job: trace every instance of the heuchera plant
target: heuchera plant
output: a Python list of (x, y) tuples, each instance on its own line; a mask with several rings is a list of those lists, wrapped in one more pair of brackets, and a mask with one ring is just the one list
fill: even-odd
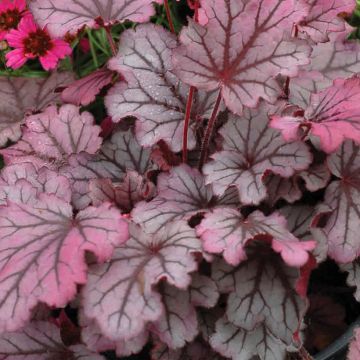
[[(0, 174), (0, 359), (104, 359), (104, 352), (112, 350), (120, 357), (140, 353), (147, 345), (153, 360), (253, 359), (284, 360), (288, 352), (299, 353), (300, 359), (310, 359), (303, 346), (304, 317), (308, 308), (307, 289), (310, 272), (328, 257), (337, 262), (352, 286), (360, 287), (360, 56), (360, 43), (348, 39), (352, 30), (345, 20), (355, 10), (355, 0), (187, 0), (190, 17), (182, 24), (173, 22), (170, 1), (141, 0), (0, 0), (0, 33), (2, 56), (7, 65), (0, 78), (0, 144), (4, 165)], [(355, 332), (348, 356), (351, 360), (360, 359), (360, 329)], [(324, 192), (322, 200), (315, 203), (307, 200), (319, 190)], [(81, 55), (91, 57), (91, 67), (82, 62)], [(63, 308), (76, 314), (70, 320)], [(360, 289), (353, 294), (360, 302)], [(155, 9), (163, 15), (154, 18)]]

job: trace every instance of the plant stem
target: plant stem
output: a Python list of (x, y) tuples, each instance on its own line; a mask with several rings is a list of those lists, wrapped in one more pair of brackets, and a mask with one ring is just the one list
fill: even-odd
[(188, 132), (190, 121), (191, 111), (194, 93), (195, 91), (195, 87), (191, 86), (189, 90), (187, 102), (184, 122), (183, 137), (183, 146), (182, 159), (183, 163), (187, 163), (188, 141)]
[(106, 26), (108, 27), (105, 27), (107, 37), (112, 53), (113, 56), (116, 56), (117, 52), (116, 45), (112, 36), (110, 27)]
[(210, 143), (210, 142), (218, 113), (222, 98), (221, 95), (221, 90), (219, 90), (217, 98), (210, 118), (205, 132), (204, 140), (202, 144), (200, 158), (198, 166), (199, 170), (201, 170), (206, 160)]
[(175, 31), (171, 15), (171, 13), (169, 5), (168, 0), (164, 0), (164, 4), (166, 12), (167, 18), (169, 25), (169, 27), (172, 33), (175, 33)]
[(90, 29), (87, 28), (86, 30), (89, 38), (90, 48), (91, 53), (93, 61), (94, 64), (97, 69), (99, 66), (99, 64), (93, 42), (94, 40)]

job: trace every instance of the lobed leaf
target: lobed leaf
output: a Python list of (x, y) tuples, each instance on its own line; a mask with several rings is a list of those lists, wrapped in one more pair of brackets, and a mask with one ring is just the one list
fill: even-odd
[(87, 26), (93, 28), (97, 28), (98, 24), (111, 25), (117, 22), (123, 22), (126, 20), (137, 22), (147, 22), (154, 13), (154, 9), (151, 0), (77, 0), (76, 2), (68, 0), (34, 0), (28, 5), (35, 19), (42, 27), (46, 26), (48, 30), (53, 36), (62, 37), (68, 32), (73, 34)]
[(360, 253), (360, 243), (358, 237), (358, 228), (360, 208), (360, 164), (359, 147), (350, 141), (345, 141), (339, 150), (328, 157), (327, 164), (332, 174), (339, 179), (334, 181), (327, 187), (324, 202), (317, 210), (318, 218), (326, 213), (328, 218), (325, 226), (320, 229), (326, 237), (329, 248), (327, 253), (339, 263), (348, 263), (354, 260)]
[(231, 206), (235, 206), (239, 205), (238, 197), (235, 191), (229, 191), (222, 197), (215, 197), (210, 186), (205, 186), (204, 176), (197, 170), (189, 167), (188, 165), (182, 164), (182, 165), (172, 168), (168, 174), (164, 173), (159, 175), (157, 182), (157, 195), (151, 202), (142, 202), (136, 205), (132, 213), (132, 217), (135, 222), (143, 224), (148, 232), (155, 232), (167, 223), (183, 219), (188, 220), (193, 216), (201, 212), (206, 212), (212, 209), (217, 205)]
[(245, 247), (250, 241), (259, 237), (266, 237), (271, 240), (273, 249), (281, 254), (285, 262), (291, 266), (301, 266), (305, 264), (308, 258), (308, 250), (312, 250), (315, 244), (311, 241), (305, 242), (301, 242), (293, 235), (288, 230), (285, 218), (280, 215), (275, 213), (267, 217), (259, 211), (254, 212), (246, 218), (243, 218), (239, 211), (231, 208), (219, 208), (214, 209), (211, 213), (206, 214), (203, 220), (196, 228), (197, 235), (201, 237), (204, 250), (210, 253), (222, 253), (226, 261), (233, 266), (237, 265), (242, 261), (246, 259), (246, 254)]
[[(180, 151), (186, 105), (189, 87), (182, 84), (173, 72), (171, 61), (172, 52), (177, 46), (176, 37), (162, 27), (151, 24), (137, 26), (136, 30), (127, 30), (121, 34), (119, 52), (109, 63), (109, 68), (120, 73), (125, 78), (126, 82), (120, 82), (111, 89), (106, 97), (105, 102), (108, 112), (116, 122), (128, 116), (133, 116), (137, 117), (136, 130), (136, 135), (139, 142), (146, 147), (152, 146), (160, 140), (167, 142), (174, 151)], [(212, 93), (208, 94), (198, 91), (192, 109), (192, 120), (200, 119), (209, 116), (215, 101), (216, 96)], [(190, 128), (188, 143), (189, 149), (195, 148), (196, 143), (194, 133)]]
[(95, 319), (99, 325), (102, 333), (111, 340), (128, 340), (142, 332), (146, 323), (150, 321), (157, 321), (162, 315), (164, 310), (159, 293), (153, 289), (153, 285), (164, 279), (171, 285), (184, 289), (189, 285), (191, 280), (189, 273), (197, 269), (197, 264), (192, 254), (200, 252), (200, 241), (196, 238), (195, 231), (184, 222), (178, 220), (176, 223), (162, 227), (156, 234), (148, 235), (138, 225), (130, 224), (130, 238), (125, 246), (117, 248), (110, 262), (99, 266), (91, 267), (89, 278), (83, 292), (84, 304), (84, 315), (90, 319)]
[(306, 169), (311, 162), (311, 155), (306, 145), (299, 142), (286, 143), (279, 132), (268, 127), (268, 114), (277, 111), (263, 102), (258, 109), (246, 110), (241, 118), (231, 114), (229, 120), (219, 131), (224, 139), (223, 150), (212, 155), (213, 160), (205, 165), (203, 171), (206, 176), (206, 183), (212, 185), (215, 194), (220, 195), (230, 187), (236, 187), (239, 193), (240, 201), (245, 204), (258, 204), (267, 197), (266, 187), (263, 181), (265, 174), (271, 172), (284, 177), (290, 177), (297, 171)]
[(356, 76), (349, 79), (338, 79), (334, 81), (333, 85), (318, 93), (312, 94), (310, 104), (305, 112), (304, 118), (299, 117), (277, 116), (272, 116), (271, 126), (282, 131), (284, 138), (288, 141), (292, 141), (299, 138), (298, 132), (298, 128), (302, 126), (306, 126), (310, 128), (309, 133), (319, 138), (321, 148), (328, 153), (335, 152), (345, 139), (352, 139), (360, 144), (360, 92), (358, 91), (360, 84), (360, 78)]
[(175, 73), (183, 82), (207, 91), (219, 89), (227, 107), (234, 113), (241, 114), (244, 106), (255, 107), (261, 97), (272, 104), (276, 101), (281, 92), (278, 82), (274, 78), (280, 74), (291, 77), (296, 76), (298, 67), (307, 64), (310, 51), (309, 47), (303, 42), (299, 40), (286, 40), (286, 33), (290, 33), (293, 25), (303, 19), (307, 14), (307, 8), (303, 2), (290, 0), (273, 0), (269, 1), (259, 0), (244, 1), (226, 0), (201, 1), (202, 11), (206, 13), (208, 20), (207, 24), (203, 26), (190, 20), (188, 26), (183, 29), (180, 35), (181, 46), (174, 51), (174, 65)]
[(76, 295), (76, 284), (84, 284), (86, 280), (86, 265), (84, 256), (86, 251), (94, 253), (100, 262), (110, 259), (114, 246), (127, 240), (128, 236), (126, 223), (122, 220), (119, 212), (105, 203), (100, 208), (90, 207), (78, 213), (74, 219), (72, 209), (69, 203), (52, 195), (40, 194), (38, 198), (28, 204), (8, 202), (7, 207), (0, 207), (0, 230), (0, 328), (9, 331), (17, 330), (29, 319), (32, 309), (40, 302), (53, 306), (62, 307)]
[(37, 321), (31, 323), (21, 330), (17, 332), (4, 333), (0, 335), (0, 360), (44, 360), (60, 358), (78, 360), (102, 360), (104, 357), (88, 350), (84, 345), (73, 345), (68, 347), (63, 344), (60, 334), (60, 329), (50, 322), (41, 321)]
[(9, 141), (17, 141), (21, 135), (21, 125), (23, 124), (25, 115), (34, 111), (38, 111), (43, 109), (51, 103), (59, 102), (59, 94), (55, 93), (55, 89), (68, 83), (74, 79), (72, 73), (59, 73), (55, 72), (45, 79), (22, 78), (12, 77), (0, 77), (0, 146), (4, 146)]
[(101, 128), (94, 124), (94, 118), (90, 113), (84, 112), (80, 113), (80, 109), (73, 105), (62, 105), (58, 110), (56, 106), (50, 106), (41, 113), (30, 116), (26, 118), (26, 126), (21, 140), (15, 144), (1, 151), (1, 153), (4, 157), (6, 164), (16, 163), (31, 162), (38, 167), (45, 165), (49, 167), (55, 166), (55, 168), (65, 161), (70, 155), (79, 153), (85, 151), (91, 154), (96, 153), (100, 147), (102, 141), (99, 135)]

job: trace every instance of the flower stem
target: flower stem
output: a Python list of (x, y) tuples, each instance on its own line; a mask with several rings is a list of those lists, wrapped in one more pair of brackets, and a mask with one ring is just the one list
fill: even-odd
[(113, 56), (116, 56), (117, 52), (116, 45), (113, 38), (111, 32), (111, 28), (107, 26), (105, 28), (107, 37), (112, 53)]
[(171, 13), (169, 5), (168, 0), (164, 0), (164, 4), (166, 12), (168, 22), (169, 26), (169, 27), (172, 33), (175, 33), (175, 31), (171, 15)]
[(206, 160), (210, 143), (215, 124), (222, 98), (221, 95), (221, 90), (219, 90), (217, 98), (210, 118), (205, 132), (204, 140), (202, 144), (200, 158), (198, 166), (199, 170), (201, 170)]
[(191, 86), (189, 90), (187, 102), (184, 122), (183, 137), (183, 146), (182, 159), (183, 163), (187, 163), (188, 141), (188, 132), (190, 121), (191, 111), (194, 93), (195, 91), (195, 87)]

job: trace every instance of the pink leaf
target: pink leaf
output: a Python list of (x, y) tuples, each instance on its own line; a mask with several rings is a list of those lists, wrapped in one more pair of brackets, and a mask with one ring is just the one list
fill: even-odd
[(310, 4), (309, 15), (297, 25), (300, 31), (303, 32), (315, 42), (327, 42), (329, 39), (328, 34), (332, 32), (340, 32), (345, 30), (345, 21), (339, 15), (346, 13), (351, 13), (356, 7), (355, 1), (351, 0), (308, 0), (309, 6)]
[(98, 208), (90, 207), (80, 212), (73, 219), (73, 210), (67, 202), (52, 195), (41, 194), (38, 199), (29, 204), (15, 203), (9, 202), (7, 206), (0, 208), (0, 226), (1, 230), (0, 245), (0, 294), (0, 328), (11, 331), (20, 328), (29, 317), (31, 309), (40, 301), (52, 306), (62, 307), (76, 295), (76, 284), (83, 284), (86, 280), (86, 265), (84, 257), (86, 250), (95, 254), (100, 262), (110, 258), (114, 246), (127, 240), (127, 224), (122, 220), (119, 212), (105, 204)]
[(276, 0), (267, 1), (261, 0), (242, 1), (228, 0), (201, 1), (201, 5), (210, 20), (204, 27), (190, 20), (189, 26), (182, 30), (180, 37), (182, 44), (174, 53), (174, 64), (175, 72), (181, 80), (200, 89), (209, 90), (220, 88), (226, 105), (232, 112), (241, 114), (244, 106), (255, 107), (261, 97), (273, 104), (282, 92), (274, 77), (280, 74), (293, 77), (297, 75), (298, 66), (307, 64), (310, 50), (308, 46), (299, 40), (294, 39), (287, 41), (285, 33), (290, 33), (294, 22), (302, 20), (307, 13), (305, 5), (300, 1), (288, 0), (284, 1)]
[(59, 102), (59, 95), (53, 91), (57, 88), (64, 85), (73, 80), (73, 75), (70, 73), (54, 73), (45, 79), (22, 78), (12, 77), (7, 78), (2, 76), (0, 79), (0, 146), (4, 146), (8, 140), (17, 141), (21, 135), (20, 127), (26, 114), (32, 111), (37, 111), (43, 109), (51, 103)]
[(144, 330), (145, 324), (149, 321), (155, 321), (160, 318), (164, 310), (161, 302), (160, 295), (151, 287), (162, 279), (166, 279), (169, 284), (185, 289), (189, 284), (191, 280), (189, 273), (197, 269), (197, 264), (192, 253), (200, 252), (200, 241), (196, 238), (195, 231), (184, 222), (179, 221), (161, 228), (157, 233), (150, 235), (146, 234), (138, 225), (130, 224), (130, 239), (125, 246), (117, 248), (112, 259), (109, 263), (91, 268), (89, 278), (83, 292), (84, 298), (84, 315), (90, 319), (96, 319), (103, 334), (111, 340), (126, 340), (138, 335)]
[(347, 360), (355, 360), (359, 359), (360, 355), (360, 329), (358, 328), (357, 327), (354, 331), (354, 335), (353, 339), (350, 344), (349, 349), (348, 355), (347, 356)]
[(93, 72), (89, 75), (74, 82), (66, 86), (66, 87), (62, 92), (61, 97), (64, 102), (69, 103), (76, 105), (87, 105), (94, 101), (96, 97), (96, 95), (100, 92), (102, 88), (108, 85), (112, 82), (113, 72), (105, 68)]
[(102, 23), (105, 25), (109, 25), (127, 20), (138, 22), (147, 22), (154, 13), (154, 9), (151, 0), (79, 0), (75, 2), (68, 0), (34, 0), (29, 5), (30, 9), (37, 22), (42, 26), (46, 26), (49, 32), (53, 35), (59, 37), (64, 36), (67, 32), (74, 33), (86, 26), (96, 28), (98, 23)]
[(321, 229), (326, 236), (329, 248), (329, 255), (339, 263), (348, 263), (354, 260), (360, 253), (360, 245), (358, 233), (358, 226), (360, 219), (360, 164), (359, 147), (350, 141), (346, 141), (337, 152), (328, 157), (327, 164), (332, 174), (336, 176), (338, 180), (331, 183), (326, 190), (324, 204), (317, 209), (317, 215), (327, 214), (329, 216), (325, 226)]
[(296, 171), (306, 169), (311, 161), (311, 155), (306, 145), (299, 142), (295, 142), (288, 144), (283, 140), (280, 133), (268, 127), (268, 116), (274, 109), (263, 102), (258, 109), (246, 110), (241, 118), (231, 114), (228, 121), (219, 132), (224, 137), (223, 150), (211, 156), (213, 160), (204, 166), (203, 172), (206, 176), (206, 183), (212, 184), (215, 194), (220, 195), (230, 187), (236, 187), (239, 193), (240, 201), (245, 204), (258, 204), (267, 197), (266, 187), (263, 181), (264, 175), (269, 171), (284, 177), (291, 177)]
[(231, 208), (216, 208), (213, 212), (206, 214), (205, 217), (196, 229), (198, 236), (202, 238), (204, 250), (211, 253), (223, 253), (224, 258), (229, 264), (236, 265), (246, 259), (245, 247), (247, 243), (257, 237), (265, 236), (271, 239), (273, 249), (281, 254), (285, 262), (291, 266), (300, 266), (305, 264), (308, 258), (308, 251), (314, 248), (314, 242), (301, 242), (293, 235), (288, 231), (285, 218), (280, 215), (276, 214), (266, 217), (259, 211), (254, 212), (245, 219), (241, 215), (239, 211)]
[(114, 133), (110, 139), (104, 142), (98, 154), (94, 156), (82, 153), (69, 159), (68, 164), (60, 169), (61, 173), (68, 177), (72, 184), (73, 196), (73, 201), (76, 207), (80, 209), (90, 204), (92, 199), (89, 192), (89, 184), (91, 179), (109, 179), (114, 183), (124, 181), (127, 171), (135, 170), (140, 175), (146, 175), (147, 172), (155, 168), (152, 164), (150, 158), (150, 150), (142, 148), (135, 138), (130, 128), (128, 131), (118, 131)]
[(215, 197), (210, 186), (205, 185), (204, 177), (198, 170), (191, 168), (184, 164), (172, 169), (168, 174), (164, 173), (159, 175), (157, 183), (158, 194), (152, 201), (139, 203), (132, 212), (132, 217), (135, 222), (144, 224), (147, 232), (155, 232), (168, 222), (172, 222), (179, 219), (189, 220), (194, 215), (200, 212), (205, 212), (220, 204), (232, 206), (237, 206), (239, 202), (236, 192), (232, 191), (228, 191), (223, 197), (219, 198)]
[(89, 188), (89, 194), (93, 205), (97, 206), (107, 201), (115, 204), (125, 212), (128, 213), (132, 210), (135, 204), (141, 201), (152, 197), (155, 191), (155, 185), (144, 177), (135, 171), (127, 171), (127, 172), (123, 181), (118, 183), (114, 183), (109, 179), (94, 179), (90, 181)]
[(250, 359), (257, 354), (263, 360), (274, 359), (283, 359), (288, 345), (294, 345), (293, 336), (298, 329), (306, 310), (306, 301), (296, 293), (295, 287), (300, 274), (299, 270), (286, 266), (278, 255), (260, 246), (254, 246), (249, 253), (249, 260), (240, 264), (236, 269), (221, 261), (213, 264), (213, 278), (218, 284), (220, 288), (229, 288), (230, 292), (227, 305), (226, 315), (217, 322), (215, 334), (211, 338), (210, 342), (213, 348), (225, 356), (233, 358)]
[(303, 119), (296, 118), (296, 122), (290, 124), (288, 117), (274, 116), (271, 122), (272, 127), (279, 129), (283, 132), (285, 139), (288, 138), (289, 131), (293, 132), (298, 126), (303, 125), (311, 126), (309, 133), (319, 138), (323, 150), (328, 153), (335, 151), (345, 139), (352, 139), (360, 144), (360, 94), (359, 90), (360, 84), (360, 78), (356, 76), (350, 79), (337, 79), (332, 86), (318, 93), (312, 95), (310, 104), (306, 111)]
[(60, 329), (55, 325), (48, 322), (40, 321), (35, 321), (26, 326), (25, 328), (17, 332), (7, 333), (0, 334), (0, 360), (44, 360), (61, 358), (66, 359), (70, 358), (74, 359), (93, 360), (103, 360), (104, 357), (88, 350), (84, 345), (74, 345), (67, 348), (62, 342), (60, 334)]
[(158, 319), (150, 325), (150, 330), (158, 336), (162, 342), (166, 343), (171, 349), (177, 349), (185, 346), (187, 342), (191, 342), (198, 333), (198, 323), (195, 309), (191, 304), (189, 291), (182, 291), (174, 287), (167, 285), (163, 285), (161, 289), (162, 298), (162, 302), (164, 306), (164, 311)]
[[(6, 199), (17, 202), (17, 200), (20, 200), (25, 203), (29, 201), (22, 201), (24, 198), (19, 198), (12, 196), (17, 193), (17, 189), (22, 188), (26, 186), (24, 180), (36, 190), (29, 190), (33, 193), (42, 193), (53, 194), (66, 201), (70, 201), (71, 196), (70, 185), (67, 178), (59, 175), (55, 172), (44, 167), (37, 170), (32, 163), (23, 163), (21, 164), (15, 164), (7, 166), (2, 170), (0, 180), (0, 199), (5, 202)], [(28, 198), (26, 191), (21, 193)]]
[[(138, 26), (135, 30), (128, 30), (122, 33), (120, 40), (119, 54), (109, 62), (109, 68), (118, 72), (126, 79), (126, 83), (122, 81), (109, 91), (105, 101), (109, 113), (116, 122), (128, 116), (133, 116), (137, 117), (136, 132), (137, 138), (142, 145), (147, 147), (153, 145), (160, 140), (166, 141), (174, 151), (180, 151), (186, 105), (189, 87), (182, 84), (172, 71), (171, 57), (172, 51), (177, 45), (176, 37), (162, 27), (151, 24)], [(209, 116), (216, 99), (215, 93), (207, 94), (201, 92), (196, 95), (192, 110), (192, 120)], [(194, 148), (196, 144), (193, 129), (189, 131), (189, 149)]]
[(287, 219), (288, 228), (292, 234), (302, 241), (306, 241), (311, 240), (316, 241), (316, 248), (312, 252), (318, 262), (326, 260), (328, 248), (327, 243), (327, 238), (319, 233), (317, 229), (311, 227), (312, 222), (316, 214), (314, 207), (303, 205), (289, 205), (280, 209), (280, 213)]
[(26, 122), (26, 127), (22, 139), (17, 143), (8, 148), (1, 151), (7, 164), (12, 163), (32, 162), (38, 165), (47, 165), (51, 166), (52, 163), (58, 165), (64, 161), (69, 155), (79, 153), (85, 151), (91, 154), (95, 153), (100, 147), (102, 139), (99, 137), (100, 127), (94, 124), (94, 118), (90, 113), (86, 112), (79, 113), (79, 108), (73, 105), (64, 105), (58, 109), (56, 106), (51, 106), (42, 112), (38, 114), (27, 117)]
[(311, 94), (318, 92), (332, 85), (333, 80), (340, 78), (348, 78), (360, 72), (360, 43), (356, 40), (346, 40), (347, 36), (347, 31), (342, 33), (333, 33), (329, 35), (330, 41), (325, 43), (320, 43), (313, 47), (313, 51), (310, 57), (311, 63), (303, 68), (298, 77), (291, 79), (290, 84), (290, 102), (305, 108), (309, 105)]
[(219, 298), (219, 294), (216, 283), (210, 278), (206, 276), (195, 273), (193, 276), (190, 288), (190, 293), (191, 303), (196, 306), (200, 306), (210, 308), (215, 306)]
[(95, 321), (90, 320), (85, 318), (80, 311), (80, 323), (82, 327), (82, 331), (81, 335), (83, 341), (91, 351), (101, 352), (115, 349), (117, 356), (129, 356), (136, 353), (140, 352), (145, 345), (148, 341), (149, 335), (147, 330), (144, 331), (137, 336), (128, 340), (124, 341), (120, 340), (118, 341), (114, 341), (110, 340), (103, 335)]

